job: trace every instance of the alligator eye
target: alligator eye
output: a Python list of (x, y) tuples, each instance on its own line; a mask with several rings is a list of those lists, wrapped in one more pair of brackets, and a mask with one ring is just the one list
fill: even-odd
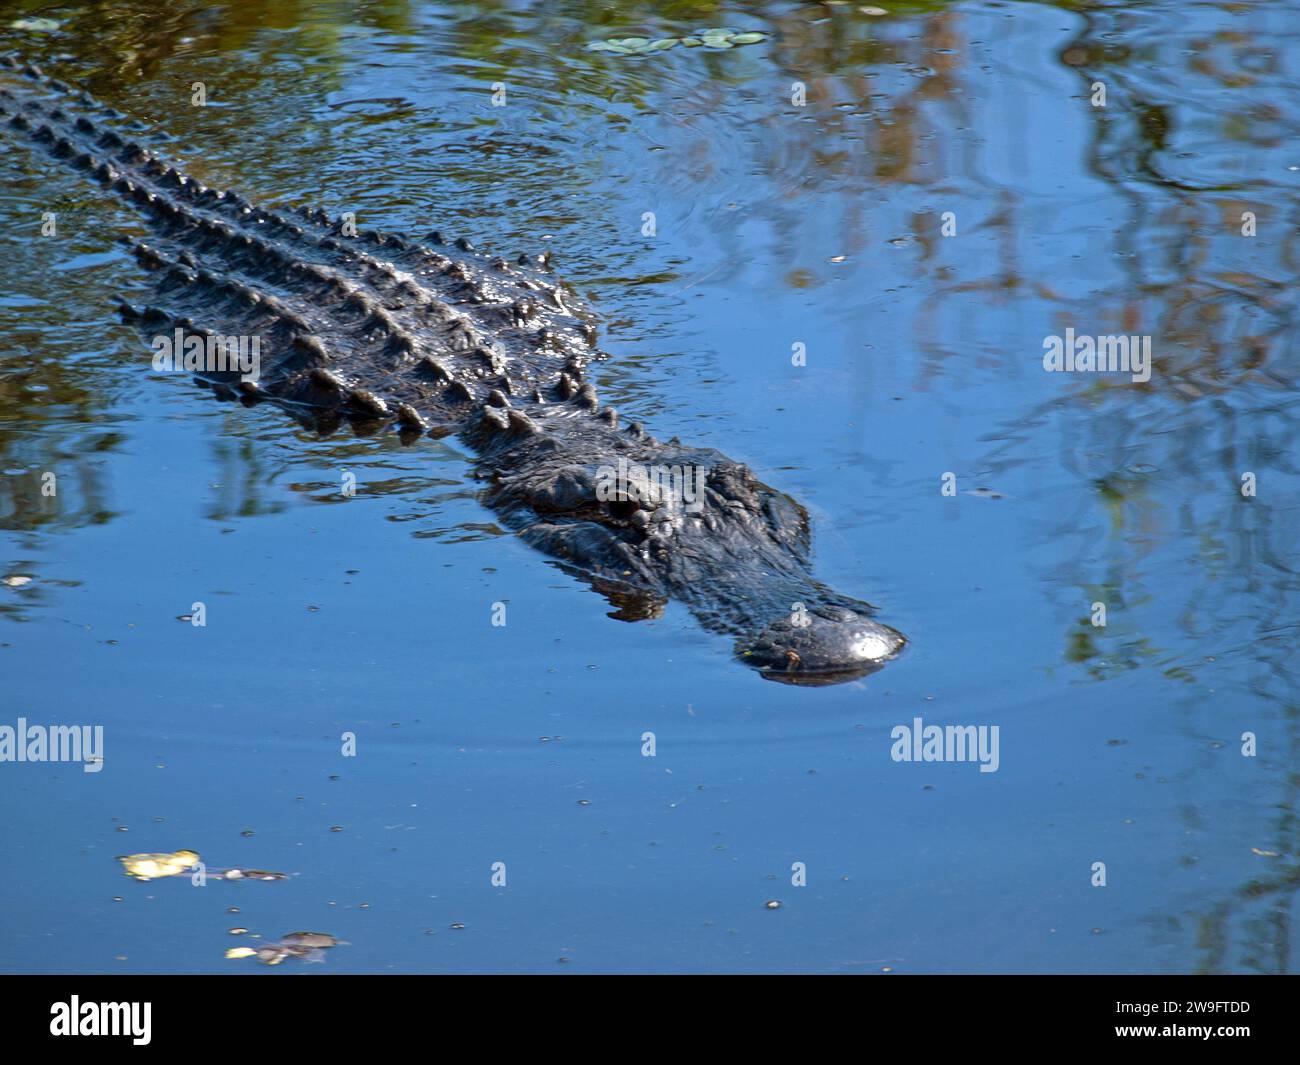
[(611, 517), (620, 520), (629, 520), (639, 509), (639, 502), (632, 500), (610, 500), (608, 504), (608, 512)]

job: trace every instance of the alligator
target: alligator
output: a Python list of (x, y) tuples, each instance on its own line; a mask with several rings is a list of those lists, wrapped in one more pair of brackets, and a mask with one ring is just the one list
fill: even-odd
[(220, 400), (275, 404), (312, 431), (396, 432), (404, 444), (455, 434), (473, 453), (484, 502), (510, 530), (607, 597), (624, 621), (657, 616), (670, 599), (683, 603), (707, 630), (734, 637), (736, 656), (768, 679), (812, 686), (865, 676), (901, 652), (903, 634), (874, 620), (870, 604), (838, 594), (812, 576), (810, 526), (805, 508), (717, 450), (658, 441), (636, 422), (622, 426), (615, 408), (600, 405), (586, 368), (601, 358), (594, 317), (555, 275), (549, 255), (506, 258), (481, 253), (465, 238), (450, 240), (435, 231), (420, 240), (358, 228), (350, 215), (333, 218), (313, 206), (264, 207), (233, 191), (207, 187), (161, 157), (144, 135), (149, 127), (16, 56), (0, 57), (0, 125), (67, 165), (141, 214), (149, 239), (121, 238), (148, 273), (153, 294), (143, 307), (119, 298), (121, 316), (148, 337), (205, 338), (256, 337), (266, 354), (255, 377), (232, 366), (198, 366), (193, 379)]

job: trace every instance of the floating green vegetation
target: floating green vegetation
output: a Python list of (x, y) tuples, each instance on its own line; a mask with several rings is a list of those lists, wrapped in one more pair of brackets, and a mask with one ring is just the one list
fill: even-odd
[(587, 50), (608, 52), (620, 55), (642, 56), (671, 49), (679, 45), (689, 48), (702, 47), (722, 50), (761, 42), (768, 36), (762, 32), (739, 32), (726, 28), (700, 29), (690, 36), (656, 39), (645, 37), (616, 38), (590, 43)]

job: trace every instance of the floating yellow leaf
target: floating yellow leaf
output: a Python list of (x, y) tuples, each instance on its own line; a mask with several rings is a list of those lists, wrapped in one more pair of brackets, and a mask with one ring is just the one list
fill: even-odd
[(199, 854), (190, 850), (182, 850), (171, 853), (145, 853), (123, 856), (117, 859), (123, 863), (125, 874), (143, 881), (186, 874), (200, 861)]
[(226, 959), (240, 959), (250, 957), (258, 954), (257, 950), (246, 947), (238, 947), (228, 949), (225, 954)]

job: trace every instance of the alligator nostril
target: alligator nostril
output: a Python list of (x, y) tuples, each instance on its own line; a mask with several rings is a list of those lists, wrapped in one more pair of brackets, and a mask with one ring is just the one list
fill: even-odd
[(639, 509), (639, 504), (632, 500), (610, 500), (607, 507), (610, 516), (619, 520), (630, 520)]

